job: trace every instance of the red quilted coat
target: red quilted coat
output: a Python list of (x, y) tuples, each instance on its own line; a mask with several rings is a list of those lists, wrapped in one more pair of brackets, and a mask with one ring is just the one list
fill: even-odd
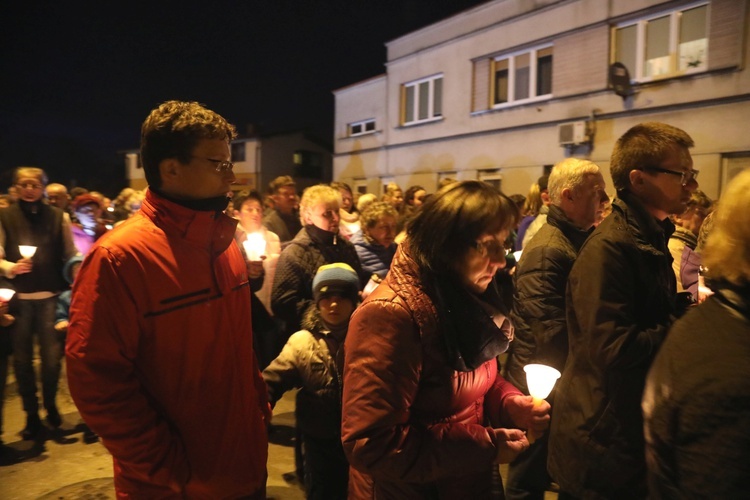
[(504, 397), (521, 393), (498, 374), (496, 360), (492, 359), (471, 372), (454, 371), (447, 358), (434, 304), (422, 286), (416, 265), (402, 244), (385, 280), (353, 315), (345, 346), (346, 358), (344, 381), (342, 437), (345, 450), (354, 469), (350, 483), (350, 498), (414, 498), (477, 499), (490, 497), (494, 461), (498, 452), (497, 441), (489, 421), (500, 427)]

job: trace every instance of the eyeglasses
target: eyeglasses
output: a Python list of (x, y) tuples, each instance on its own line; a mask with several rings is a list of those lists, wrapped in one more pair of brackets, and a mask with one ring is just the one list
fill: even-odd
[(699, 172), (698, 170), (693, 169), (686, 171), (676, 171), (653, 166), (649, 166), (642, 169), (652, 171), (669, 174), (681, 177), (681, 184), (684, 188), (692, 179), (697, 179)]
[(472, 246), (485, 258), (489, 258), (492, 260), (497, 260), (505, 257), (506, 253), (503, 242), (493, 238), (485, 241), (475, 241)]
[(234, 166), (234, 162), (208, 158), (204, 158), (195, 156), (190, 157), (194, 158), (207, 161), (217, 164), (215, 170), (222, 173), (233, 170)]
[(29, 182), (24, 182), (22, 183), (18, 183), (17, 186), (24, 189), (39, 189), (43, 188), (43, 185), (39, 183)]

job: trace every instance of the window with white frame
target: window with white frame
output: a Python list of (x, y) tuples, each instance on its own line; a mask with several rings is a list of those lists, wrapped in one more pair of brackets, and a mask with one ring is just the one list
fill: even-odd
[(490, 170), (484, 170), (478, 172), (478, 180), (488, 184), (500, 191), (502, 186), (502, 175), (499, 169), (492, 169)]
[(355, 122), (348, 125), (348, 134), (350, 137), (373, 133), (376, 131), (376, 123), (374, 118), (366, 120)]
[(707, 63), (708, 49), (708, 4), (704, 2), (681, 7), (671, 11), (663, 12), (639, 19), (619, 24), (613, 29), (612, 60), (624, 64), (628, 69), (633, 80), (644, 81), (694, 72), (705, 71), (708, 67)]
[(494, 59), (492, 67), (493, 79), (493, 105), (500, 106), (511, 104), (516, 104), (539, 99), (549, 99), (552, 95), (552, 68), (553, 48), (551, 44), (512, 54), (500, 56)]
[(442, 118), (442, 94), (443, 74), (422, 79), (402, 85), (402, 98), (401, 102), (402, 119), (401, 121), (403, 125), (412, 124), (436, 120)]

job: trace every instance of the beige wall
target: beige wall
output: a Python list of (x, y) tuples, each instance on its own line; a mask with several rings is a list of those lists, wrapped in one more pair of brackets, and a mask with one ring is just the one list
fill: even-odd
[[(373, 81), (346, 87), (347, 96), (336, 95), (337, 108), (334, 169), (334, 179), (368, 178), (377, 187), (379, 177), (390, 176), (405, 188), (418, 182), (430, 190), (429, 181), (436, 185), (438, 172), (457, 171), (459, 178), (476, 178), (484, 169), (500, 169), (506, 194), (524, 193), (542, 172), (543, 164), (553, 164), (570, 155), (586, 157), (602, 165), (608, 178), (609, 158), (614, 141), (632, 125), (645, 121), (663, 121), (684, 129), (695, 139), (694, 162), (700, 173), (699, 184), (711, 197), (719, 197), (722, 154), (750, 151), (750, 138), (745, 131), (750, 109), (750, 72), (736, 62), (748, 60), (750, 43), (745, 35), (748, 17), (745, 0), (711, 0), (710, 58), (734, 66), (730, 68), (636, 85), (636, 93), (624, 100), (607, 88), (607, 71), (609, 62), (610, 22), (626, 19), (646, 8), (650, 12), (670, 9), (685, 2), (592, 0), (531, 2), (500, 0), (479, 7), (388, 43), (387, 75)], [(512, 50), (553, 42), (553, 98), (500, 109), (478, 110), (475, 67), (480, 69), (482, 61)], [(443, 119), (410, 127), (399, 125), (401, 85), (436, 74), (443, 74)], [(352, 122), (367, 116), (346, 115), (358, 99), (374, 99), (384, 88), (385, 96), (379, 104), (385, 111), (383, 132), (368, 142), (341, 138), (339, 115)], [(558, 124), (576, 120), (589, 120), (597, 129), (591, 146), (569, 150), (558, 145)], [(530, 12), (529, 4), (542, 8)]]

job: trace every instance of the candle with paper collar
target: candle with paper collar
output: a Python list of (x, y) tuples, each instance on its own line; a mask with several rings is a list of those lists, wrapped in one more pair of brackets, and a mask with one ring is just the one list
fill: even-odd
[(19, 245), (19, 251), (23, 258), (29, 258), (33, 257), (37, 249), (37, 247), (36, 246), (26, 245)]
[[(539, 406), (544, 399), (549, 395), (561, 373), (556, 369), (546, 365), (538, 364), (530, 364), (523, 367), (526, 373), (528, 392), (533, 398), (535, 408)], [(536, 437), (530, 430), (527, 435), (530, 444), (534, 442)]]
[(261, 257), (265, 254), (266, 248), (266, 241), (263, 236), (263, 233), (257, 232), (248, 234), (247, 239), (242, 243), (245, 250), (246, 256), (249, 261), (256, 261), (261, 260)]

